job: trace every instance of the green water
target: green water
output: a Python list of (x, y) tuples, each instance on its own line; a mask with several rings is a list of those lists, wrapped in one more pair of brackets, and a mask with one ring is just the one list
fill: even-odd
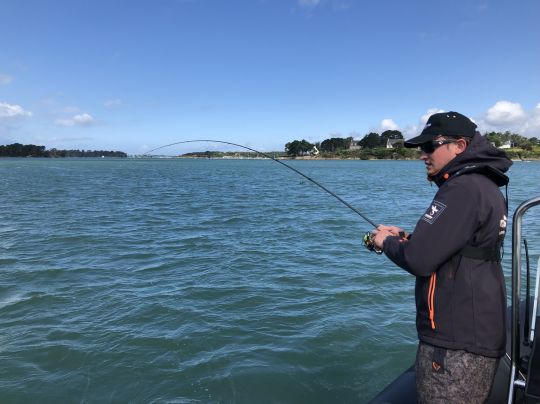
[[(270, 160), (0, 159), (1, 200), (0, 205), (0, 402), (60, 402), (291, 403), (364, 403), (412, 363), (415, 353), (413, 278), (381, 256), (370, 253), (361, 246), (361, 236), (372, 226), (317, 187)], [(422, 163), (409, 161), (300, 161), (289, 163), (337, 193), (376, 223), (397, 224), (411, 230), (437, 190), (425, 181)], [(521, 201), (540, 194), (540, 163), (517, 162), (511, 170), (510, 205), (512, 211)], [(525, 228), (534, 260), (540, 253), (539, 218), (533, 214)], [(508, 274), (510, 256), (508, 252), (503, 263)]]

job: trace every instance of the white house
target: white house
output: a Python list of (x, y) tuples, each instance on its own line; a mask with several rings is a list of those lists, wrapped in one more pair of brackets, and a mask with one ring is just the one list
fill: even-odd
[(363, 148), (357, 144), (363, 139), (353, 138), (351, 141), (349, 148), (349, 150), (359, 150)]
[(508, 149), (512, 147), (512, 142), (509, 140), (506, 141), (499, 146), (499, 149)]
[(402, 139), (387, 139), (386, 149), (393, 149), (397, 142), (398, 143), (402, 143), (405, 141)]

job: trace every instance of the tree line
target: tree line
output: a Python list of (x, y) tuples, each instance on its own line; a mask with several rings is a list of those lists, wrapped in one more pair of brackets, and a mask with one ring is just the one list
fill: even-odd
[[(291, 141), (285, 145), (285, 153), (290, 157), (297, 157), (316, 154), (320, 152), (320, 157), (359, 158), (363, 159), (374, 158), (390, 158), (394, 159), (401, 158), (417, 158), (417, 150), (404, 148), (404, 138), (401, 132), (397, 130), (388, 130), (381, 133), (371, 132), (358, 141), (351, 137), (343, 138), (335, 137), (326, 139), (321, 142), (311, 143), (304, 139)], [(497, 147), (508, 145), (511, 149), (506, 152), (511, 157), (540, 157), (540, 140), (535, 137), (529, 138), (507, 131), (503, 132), (493, 132), (485, 133), (486, 138)], [(386, 148), (389, 141), (391, 142), (391, 148)]]
[(342, 138), (336, 137), (326, 139), (321, 142), (311, 143), (304, 139), (291, 141), (285, 145), (285, 151), (288, 156), (295, 157), (313, 154), (314, 149), (324, 154), (331, 154), (340, 153), (348, 150), (361, 149), (367, 149), (386, 148), (389, 140), (393, 141), (392, 147), (396, 149), (403, 147), (404, 138), (401, 132), (397, 130), (387, 130), (380, 134), (373, 132), (367, 134), (359, 141), (355, 141), (353, 137)]
[(277, 158), (286, 157), (286, 155), (283, 151), (277, 152), (267, 152), (263, 154), (258, 152), (238, 151), (231, 152), (215, 151), (200, 151), (196, 152), (190, 152), (180, 155), (180, 157), (187, 158), (266, 158), (266, 156)]
[(489, 141), (493, 143), (497, 147), (507, 144), (511, 147), (516, 148), (520, 148), (524, 150), (533, 150), (536, 146), (540, 146), (540, 141), (537, 137), (527, 138), (518, 134), (512, 133), (508, 131), (503, 133), (497, 132), (490, 132), (485, 134)]
[(18, 143), (6, 145), (0, 145), (0, 157), (66, 157), (127, 157), (126, 153), (119, 151), (91, 150), (61, 150), (54, 148), (47, 150), (45, 146), (41, 146), (30, 144), (25, 145)]

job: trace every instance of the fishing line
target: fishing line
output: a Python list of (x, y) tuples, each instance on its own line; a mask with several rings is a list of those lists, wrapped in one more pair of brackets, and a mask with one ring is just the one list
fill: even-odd
[(331, 195), (358, 215), (375, 228), (378, 226), (362, 213), (340, 197), (310, 177), (293, 167), (265, 153), (246, 146), (226, 141), (202, 139), (204, 140), (191, 140), (181, 141), (161, 146), (150, 150), (144, 153), (143, 156), (148, 155), (157, 150), (176, 145), (188, 143), (203, 142), (209, 142), (226, 144), (240, 147), (264, 156), (282, 165), (300, 175)]

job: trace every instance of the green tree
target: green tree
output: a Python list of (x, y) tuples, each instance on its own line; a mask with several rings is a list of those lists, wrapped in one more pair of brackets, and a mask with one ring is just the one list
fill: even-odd
[(349, 148), (352, 140), (352, 138), (331, 138), (323, 141), (320, 146), (321, 147), (321, 151), (330, 152), (335, 152), (340, 150), (344, 150)]
[(388, 139), (404, 139), (402, 133), (398, 130), (385, 130), (380, 136), (380, 146), (382, 147), (386, 147)]
[(510, 135), (510, 139), (514, 147), (518, 147), (527, 149), (528, 147), (532, 147), (532, 145), (530, 145), (530, 141), (529, 139), (518, 134), (513, 133)]
[(372, 132), (370, 133), (365, 135), (363, 139), (359, 141), (359, 145), (363, 148), (370, 149), (378, 147), (380, 144), (380, 137), (378, 133)]
[(290, 142), (285, 145), (285, 151), (287, 155), (295, 157), (300, 156), (306, 155), (310, 150), (312, 150), (314, 145), (308, 142), (304, 139), (300, 140), (302, 141), (296, 140)]
[(13, 157), (43, 157), (48, 156), (44, 146), (38, 146), (31, 144), (25, 145), (18, 143), (8, 145), (4, 146), (0, 146), (0, 156)]
[(497, 132), (490, 132), (485, 134), (486, 137), (489, 142), (493, 143), (496, 147), (500, 147), (501, 146), (503, 142), (502, 138), (502, 134)]

